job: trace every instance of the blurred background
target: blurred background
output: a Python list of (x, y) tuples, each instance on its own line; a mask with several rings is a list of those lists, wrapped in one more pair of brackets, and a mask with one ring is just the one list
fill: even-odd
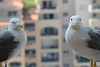
[[(80, 15), (82, 18), (83, 24), (86, 25), (100, 29), (100, 0), (0, 0), (0, 31), (6, 30), (10, 19), (16, 17), (21, 19), (24, 27), (25, 32), (26, 30), (28, 40), (26, 45), (24, 49), (14, 58), (8, 61), (8, 67), (90, 67), (90, 60), (77, 55), (73, 53), (71, 49), (67, 44), (64, 37), (65, 37), (65, 33), (69, 23), (70, 17), (74, 15)], [(97, 65), (100, 66), (100, 63), (99, 60)]]

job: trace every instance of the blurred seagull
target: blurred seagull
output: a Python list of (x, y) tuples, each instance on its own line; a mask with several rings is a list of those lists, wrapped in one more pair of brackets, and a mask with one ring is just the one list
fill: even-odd
[(25, 45), (27, 41), (27, 37), (25, 32), (22, 27), (21, 22), (21, 20), (17, 18), (12, 18), (9, 22), (8, 30), (6, 30), (2, 32), (0, 32), (0, 67), (7, 67), (7, 61), (12, 58), (14, 57), (22, 50)]
[(94, 28), (86, 26), (83, 26), (82, 24), (81, 17), (76, 15), (77, 16), (72, 16), (70, 20), (70, 22), (67, 30), (65, 36), (66, 41), (71, 48), (79, 55), (89, 59), (91, 59), (91, 67), (96, 67), (96, 62), (95, 60), (93, 65), (93, 59), (96, 60), (100, 60), (100, 30), (98, 30)]

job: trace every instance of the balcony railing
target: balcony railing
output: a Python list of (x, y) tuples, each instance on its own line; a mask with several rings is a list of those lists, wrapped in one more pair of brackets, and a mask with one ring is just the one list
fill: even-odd
[(31, 55), (26, 55), (26, 57), (31, 58), (35, 58), (35, 54), (29, 54)]
[(26, 45), (31, 45), (36, 42), (34, 41), (27, 41)]
[(28, 63), (30, 62), (26, 63), (26, 67), (36, 67), (36, 63)]
[(47, 49), (54, 48), (58, 48), (58, 44), (53, 44), (45, 45), (47, 44), (42, 44), (42, 49)]
[(55, 32), (48, 32), (46, 33), (44, 32), (40, 34), (43, 36), (45, 36), (50, 35), (48, 36), (53, 35), (58, 35), (58, 33), (57, 32), (53, 33)]
[(23, 2), (20, 0), (5, 0), (1, 3), (3, 4), (0, 4), (1, 7), (0, 8), (4, 8), (11, 7), (9, 8), (13, 7), (17, 7), (22, 9), (23, 7)]
[(25, 56), (29, 58), (35, 58), (35, 50), (26, 50), (25, 52)]
[(96, 9), (100, 9), (100, 4), (93, 4), (93, 8)]
[(18, 66), (14, 65), (16, 66), (9, 66), (12, 67), (20, 67), (22, 66)]
[[(49, 65), (49, 67), (59, 67), (59, 65)], [(45, 66), (41, 66), (44, 67), (48, 67), (48, 65), (43, 65)]]
[(14, 63), (10, 63), (10, 67), (21, 67), (21, 63), (17, 62), (12, 62)]
[(38, 20), (58, 20), (59, 18), (59, 16), (51, 18), (45, 18), (42, 16), (38, 18), (40, 19)]
[(58, 54), (59, 53), (46, 53), (42, 55), (42, 62), (54, 62), (57, 61), (55, 62), (59, 61)]
[(77, 55), (76, 58), (77, 62), (80, 62), (78, 63), (83, 62), (89, 62), (91, 60), (88, 59)]
[(43, 6), (42, 9), (56, 9), (56, 6), (52, 7), (54, 6), (48, 6), (50, 7)]
[(34, 27), (28, 27), (26, 28), (25, 26), (25, 30), (30, 31), (28, 32), (32, 32), (36, 30), (35, 29)]

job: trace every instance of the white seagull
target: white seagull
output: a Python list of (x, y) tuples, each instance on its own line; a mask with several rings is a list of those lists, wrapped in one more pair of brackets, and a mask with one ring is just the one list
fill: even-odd
[(65, 36), (66, 41), (71, 48), (79, 55), (89, 59), (91, 59), (91, 67), (96, 67), (96, 62), (95, 60), (93, 65), (93, 59), (96, 60), (100, 60), (100, 30), (98, 30), (94, 28), (82, 25), (81, 17), (76, 15), (77, 16), (72, 16), (70, 20), (70, 22), (67, 30)]
[(21, 22), (21, 20), (17, 18), (12, 18), (9, 22), (8, 30), (6, 30), (2, 32), (0, 32), (0, 67), (7, 67), (7, 61), (12, 58), (16, 56), (24, 47), (27, 41), (27, 36), (25, 32), (22, 27)]

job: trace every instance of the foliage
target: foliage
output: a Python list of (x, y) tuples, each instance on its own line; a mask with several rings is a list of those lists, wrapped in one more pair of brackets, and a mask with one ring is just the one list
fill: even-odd
[(27, 9), (34, 8), (36, 7), (36, 1), (34, 0), (23, 0), (24, 5), (23, 12), (27, 12), (29, 10)]
[(0, 28), (0, 32), (1, 32), (8, 29), (8, 26), (1, 26)]

